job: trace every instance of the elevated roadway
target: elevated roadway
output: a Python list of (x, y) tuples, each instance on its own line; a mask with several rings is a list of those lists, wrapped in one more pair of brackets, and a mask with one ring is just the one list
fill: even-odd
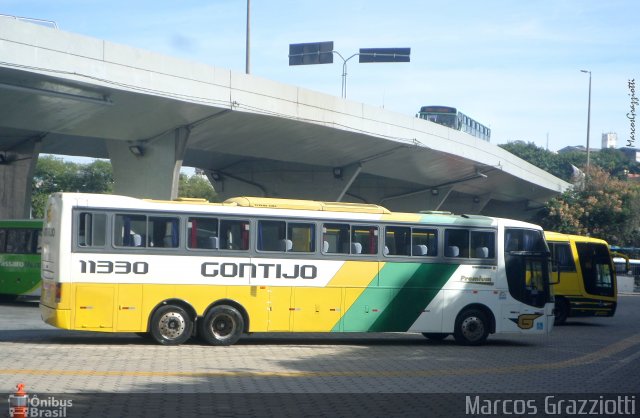
[(393, 210), (444, 210), (524, 218), (553, 196), (565, 190), (569, 184), (493, 145), (463, 133), (420, 119), (274, 81), (15, 20), (0, 17), (0, 180), (0, 218), (28, 216), (32, 172), (39, 153), (110, 158), (114, 168), (114, 192), (134, 196), (166, 199), (176, 196), (179, 171), (183, 165), (205, 170), (221, 197), (249, 195), (379, 203)]

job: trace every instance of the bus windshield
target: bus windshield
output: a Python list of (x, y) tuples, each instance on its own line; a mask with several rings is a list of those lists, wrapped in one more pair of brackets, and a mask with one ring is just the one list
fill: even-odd
[(545, 303), (550, 302), (549, 281), (549, 251), (541, 231), (514, 228), (505, 230), (505, 267), (509, 291), (515, 299), (526, 304), (538, 307), (544, 307)]
[(584, 243), (577, 242), (576, 246), (578, 253), (586, 291), (591, 294), (605, 296), (613, 296), (614, 292), (613, 281), (613, 269), (610, 256), (606, 245), (602, 244)]
[(456, 123), (457, 115), (453, 114), (442, 114), (430, 113), (425, 115), (425, 119), (430, 121), (436, 123), (452, 128), (457, 129)]

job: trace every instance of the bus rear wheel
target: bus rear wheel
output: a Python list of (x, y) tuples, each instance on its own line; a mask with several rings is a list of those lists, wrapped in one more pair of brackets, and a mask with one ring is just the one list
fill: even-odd
[(459, 344), (466, 345), (479, 345), (485, 342), (489, 333), (489, 323), (485, 314), (481, 310), (475, 309), (467, 309), (459, 314), (455, 324), (454, 337)]
[(191, 337), (193, 329), (193, 321), (187, 312), (181, 307), (173, 305), (166, 305), (157, 309), (151, 319), (151, 327), (150, 325), (151, 334), (155, 341), (163, 345), (179, 345), (185, 342)]
[(232, 306), (224, 305), (219, 305), (210, 309), (203, 319), (200, 336), (207, 342), (212, 345), (222, 346), (231, 345), (238, 341), (242, 334), (244, 329), (244, 319), (238, 310)]

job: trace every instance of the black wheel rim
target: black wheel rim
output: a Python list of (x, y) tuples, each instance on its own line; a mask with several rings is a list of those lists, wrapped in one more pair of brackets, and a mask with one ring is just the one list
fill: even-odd
[(214, 317), (211, 322), (210, 326), (212, 335), (218, 340), (222, 341), (231, 338), (235, 331), (236, 324), (234, 320), (230, 315), (224, 314), (219, 314)]

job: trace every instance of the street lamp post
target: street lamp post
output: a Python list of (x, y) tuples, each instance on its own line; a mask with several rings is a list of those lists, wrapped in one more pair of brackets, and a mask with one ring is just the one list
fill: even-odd
[(346, 80), (347, 74), (347, 61), (348, 61), (352, 58), (361, 55), (358, 53), (354, 54), (349, 57), (345, 59), (339, 52), (334, 50), (333, 53), (337, 55), (342, 59), (343, 63), (342, 81), (341, 96), (342, 98), (346, 98), (347, 86)]
[(587, 159), (586, 166), (588, 171), (590, 164), (590, 119), (591, 97), (591, 71), (587, 70), (580, 70), (581, 72), (589, 74), (589, 82), (588, 105), (588, 111), (587, 130), (586, 147), (587, 155)]
[(250, 0), (247, 0), (246, 24), (246, 59), (245, 64), (246, 74), (250, 74)]

